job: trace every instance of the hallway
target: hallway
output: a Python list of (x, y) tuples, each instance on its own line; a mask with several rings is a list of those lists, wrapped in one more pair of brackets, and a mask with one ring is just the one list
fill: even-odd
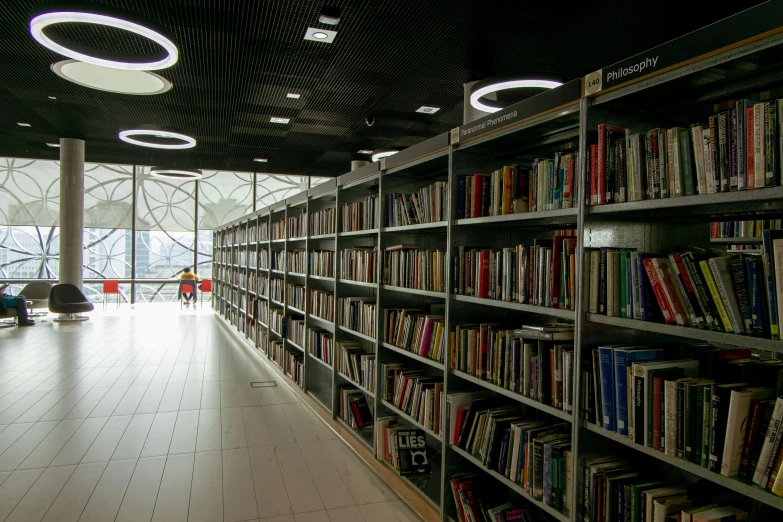
[[(30, 328), (0, 329), (0, 521), (243, 522), (247, 521), (304, 522), (416, 522), (420, 520), (286, 384), (218, 321), (209, 308), (180, 312), (178, 307), (146, 305), (133, 310), (91, 314), (90, 322), (58, 325), (49, 318)], [(274, 387), (251, 388), (251, 381), (273, 381)]]

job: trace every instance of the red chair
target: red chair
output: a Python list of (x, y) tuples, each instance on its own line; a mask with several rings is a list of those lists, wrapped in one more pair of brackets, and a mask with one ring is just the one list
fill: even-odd
[(201, 300), (200, 302), (203, 306), (203, 297), (204, 293), (208, 292), (211, 293), (212, 291), (212, 280), (210, 279), (202, 279), (199, 285), (199, 289), (202, 293), (200, 298)]
[(117, 306), (119, 309), (120, 303), (120, 299), (119, 280), (103, 280), (104, 305), (104, 309), (106, 308), (107, 300), (107, 295), (113, 294), (117, 296)]
[(197, 280), (179, 280), (179, 293), (178, 297), (182, 309), (182, 297), (183, 293), (188, 293), (192, 294), (194, 303), (195, 304), (197, 297)]

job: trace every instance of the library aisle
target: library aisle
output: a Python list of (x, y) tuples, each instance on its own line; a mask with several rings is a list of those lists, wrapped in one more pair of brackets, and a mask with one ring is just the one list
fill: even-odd
[[(225, 329), (206, 303), (202, 309), (180, 311), (179, 307), (142, 305), (133, 310), (91, 314), (89, 322), (69, 325), (52, 323), (51, 317), (31, 328), (0, 329), (0, 521), (237, 522), (253, 521), (296, 522), (414, 522), (420, 520), (288, 386), (262, 361)], [(266, 382), (267, 387), (252, 388), (250, 382)]]

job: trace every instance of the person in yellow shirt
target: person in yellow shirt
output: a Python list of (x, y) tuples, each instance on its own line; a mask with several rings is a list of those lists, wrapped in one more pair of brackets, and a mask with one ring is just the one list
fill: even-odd
[[(192, 272), (190, 267), (185, 267), (183, 271), (179, 278), (181, 280), (190, 280), (199, 281), (199, 277), (194, 273)], [(193, 294), (194, 293), (183, 293), (182, 295), (185, 299), (185, 304), (189, 306), (191, 298), (195, 300)]]

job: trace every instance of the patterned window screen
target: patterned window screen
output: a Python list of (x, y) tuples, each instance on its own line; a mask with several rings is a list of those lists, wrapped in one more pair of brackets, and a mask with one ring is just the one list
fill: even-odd
[(253, 173), (239, 172), (209, 171), (203, 171), (203, 178), (198, 182), (199, 188), (199, 230), (212, 230), (252, 212), (253, 208)]

